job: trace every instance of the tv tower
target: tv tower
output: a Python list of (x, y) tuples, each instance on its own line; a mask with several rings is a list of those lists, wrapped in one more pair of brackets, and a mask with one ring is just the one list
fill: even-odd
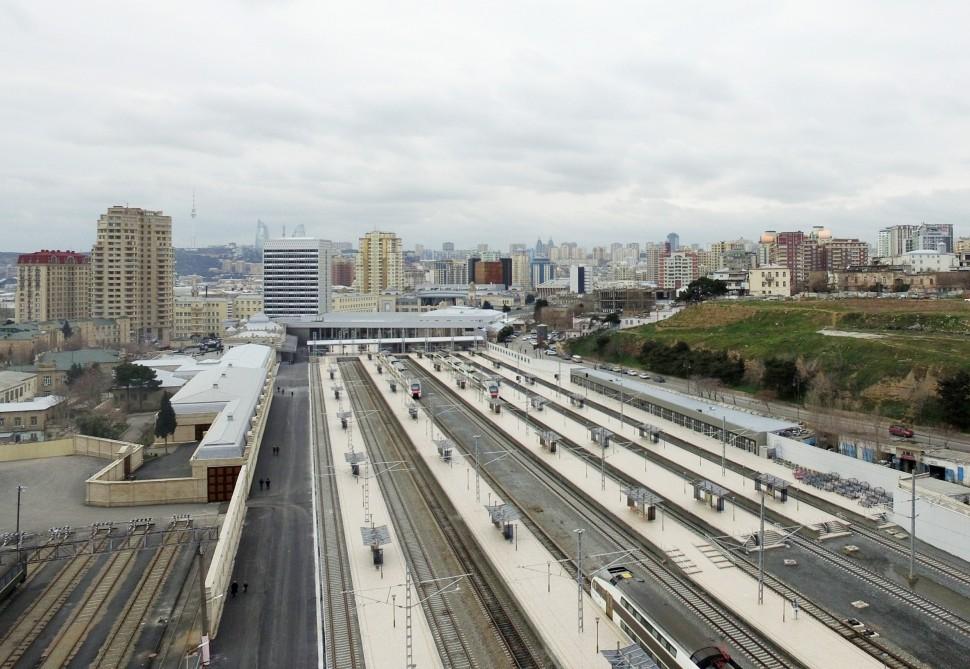
[(192, 201), (191, 217), (192, 221), (192, 249), (197, 250), (196, 235), (196, 222), (195, 220), (197, 215), (196, 208), (196, 192), (193, 188)]

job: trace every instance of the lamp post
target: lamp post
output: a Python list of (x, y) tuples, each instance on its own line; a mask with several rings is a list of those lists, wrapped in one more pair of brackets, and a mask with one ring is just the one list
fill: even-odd
[(480, 502), (480, 482), (479, 459), (479, 440), (481, 435), (477, 434), (473, 435), (475, 455), (476, 492), (476, 502)]
[(578, 598), (577, 602), (578, 606), (577, 612), (578, 630), (579, 634), (583, 632), (583, 583), (582, 560), (582, 537), (585, 529), (580, 528), (573, 530), (577, 537), (577, 586)]
[(917, 464), (915, 462), (911, 478), (911, 520), (910, 543), (910, 553), (909, 580), (912, 584), (914, 580), (914, 573), (916, 558), (916, 483), (917, 479), (929, 477), (930, 473), (926, 472), (919, 474), (916, 473)]
[(20, 530), (21, 522), (20, 524), (21, 516), (21, 501), (22, 493), (25, 488), (23, 485), (17, 485), (17, 505), (16, 524), (17, 546), (17, 559), (19, 564), (21, 559), (22, 543), (22, 535)]

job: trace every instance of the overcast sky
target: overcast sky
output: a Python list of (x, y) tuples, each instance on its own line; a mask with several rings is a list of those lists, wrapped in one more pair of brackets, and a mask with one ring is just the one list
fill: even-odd
[(1, 1), (0, 12), (0, 251), (91, 246), (97, 217), (112, 203), (159, 209), (173, 216), (176, 246), (192, 244), (191, 193), (197, 190), (197, 244), (253, 241), (257, 217), (268, 223), (273, 235), (302, 223), (311, 235), (347, 241), (374, 227), (399, 233), (407, 245), (534, 243), (537, 236), (587, 245), (658, 240), (674, 230), (689, 244), (827, 224), (835, 234), (874, 240), (879, 226), (924, 221), (955, 224), (958, 234), (970, 234), (970, 3), (964, 2), (464, 2), (133, 2)]

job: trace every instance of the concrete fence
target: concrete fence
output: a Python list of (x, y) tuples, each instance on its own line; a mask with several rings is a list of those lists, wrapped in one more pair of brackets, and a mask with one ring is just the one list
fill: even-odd
[(68, 456), (73, 455), (82, 455), (107, 459), (115, 459), (128, 450), (140, 446), (127, 442), (83, 435), (78, 434), (59, 439), (39, 442), (27, 442), (4, 444), (0, 444), (0, 462)]

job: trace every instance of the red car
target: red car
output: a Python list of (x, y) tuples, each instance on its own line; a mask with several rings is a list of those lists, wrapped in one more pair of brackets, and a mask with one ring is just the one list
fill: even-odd
[(891, 425), (889, 428), (889, 433), (894, 436), (900, 437), (911, 438), (914, 436), (913, 430), (905, 426), (901, 425)]

